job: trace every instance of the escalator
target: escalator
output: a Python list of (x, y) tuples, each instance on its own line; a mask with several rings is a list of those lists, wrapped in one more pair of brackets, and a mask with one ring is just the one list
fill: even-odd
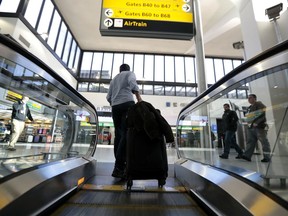
[(192, 197), (187, 192), (180, 182), (176, 179), (172, 177), (167, 177), (166, 185), (162, 188), (157, 188), (157, 180), (133, 181), (132, 191), (128, 192), (126, 189), (126, 181), (122, 181), (111, 177), (112, 167), (110, 163), (99, 163), (97, 165), (96, 176), (88, 180), (79, 191), (67, 200), (61, 206), (49, 213), (49, 215), (109, 215), (113, 216), (146, 215), (179, 215), (183, 216), (187, 215), (191, 216), (196, 215), (209, 215), (203, 211)]
[[(286, 124), (272, 125), (280, 119), (287, 123), (286, 111), (287, 103), (287, 42), (278, 45), (274, 48), (245, 63), (230, 73), (189, 104), (180, 112), (177, 122), (177, 133), (176, 147), (178, 159), (175, 163), (169, 165), (169, 174), (166, 186), (159, 190), (157, 181), (135, 181), (130, 194), (126, 190), (125, 181), (116, 181), (111, 175), (113, 163), (98, 162), (95, 153), (97, 147), (98, 121), (98, 115), (95, 107), (46, 65), (22, 47), (0, 36), (1, 47), (0, 51), (2, 64), (1, 76), (5, 77), (5, 82), (1, 77), (0, 86), (6, 92), (20, 94), (24, 90), (34, 101), (46, 106), (41, 117), (50, 115), (53, 119), (49, 133), (58, 141), (54, 143), (21, 145), (13, 155), (1, 148), (1, 164), (6, 173), (0, 179), (0, 215), (160, 215), (231, 215), (235, 216), (252, 215), (287, 215), (288, 209), (288, 202), (263, 185), (263, 180), (257, 170), (247, 170), (235, 163), (231, 170), (231, 164), (219, 163), (218, 153), (211, 145), (211, 132), (208, 123), (215, 121), (212, 107), (220, 107), (216, 103), (227, 98), (235, 92), (240, 93), (247, 90), (248, 85), (255, 86), (264, 81), (271, 84), (271, 92), (276, 95), (271, 99), (279, 98), (278, 103), (270, 106), (270, 111), (276, 118), (269, 117), (271, 127), (274, 131), (275, 145), (273, 149), (273, 162), (262, 166), (266, 172), (263, 178), (278, 177), (287, 177), (286, 152), (280, 149), (285, 147), (287, 134)], [(199, 126), (200, 137), (197, 146), (182, 145), (185, 141), (185, 131), (192, 122), (195, 116), (208, 118), (207, 124)], [(89, 124), (88, 142), (78, 143), (77, 133), (82, 129), (86, 131)], [(280, 88), (276, 87), (274, 78), (285, 82)], [(8, 108), (4, 104), (0, 107), (5, 114)], [(277, 170), (278, 158), (282, 169)], [(19, 68), (25, 72), (19, 75)], [(41, 136), (47, 135), (47, 129), (44, 135), (42, 130)], [(238, 106), (242, 105), (242, 101), (238, 101)], [(81, 125), (79, 119), (86, 122)], [(6, 73), (6, 69), (10, 71), (10, 75)], [(230, 159), (229, 163), (236, 162)]]

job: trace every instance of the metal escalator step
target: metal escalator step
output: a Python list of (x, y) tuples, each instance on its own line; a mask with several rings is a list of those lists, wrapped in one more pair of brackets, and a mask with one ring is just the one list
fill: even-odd
[(145, 215), (177, 215), (181, 216), (192, 215), (205, 215), (191, 197), (186, 193), (175, 193), (165, 192), (161, 193), (157, 192), (134, 192), (128, 193), (125, 191), (109, 191), (87, 190), (81, 190), (76, 195), (71, 198), (60, 208), (52, 215), (103, 215), (116, 216), (126, 215), (124, 216)]
[(114, 191), (93, 191), (87, 190), (85, 191), (80, 191), (74, 196), (69, 199), (66, 203), (88, 204), (97, 205), (111, 205), (120, 206), (125, 205), (123, 206), (147, 205), (166, 206), (164, 207), (171, 206), (187, 206), (196, 205), (190, 196), (186, 193), (169, 193), (147, 192), (134, 192), (128, 193), (124, 191), (120, 192)]

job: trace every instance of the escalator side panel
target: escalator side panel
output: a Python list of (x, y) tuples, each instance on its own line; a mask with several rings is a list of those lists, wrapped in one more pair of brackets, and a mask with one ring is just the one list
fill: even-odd
[[(0, 215), (38, 215), (54, 204), (69, 193), (78, 188), (78, 184), (77, 180), (82, 179), (87, 179), (94, 175), (95, 175), (95, 165), (96, 161), (92, 159), (92, 161), (84, 163), (75, 168), (59, 174), (52, 178), (48, 178), (44, 181), (35, 186), (17, 198), (0, 210)], [(35, 175), (33, 178), (31, 175), (31, 179), (36, 178), (34, 179), (40, 178)], [(47, 171), (50, 169), (47, 165), (48, 168)]]

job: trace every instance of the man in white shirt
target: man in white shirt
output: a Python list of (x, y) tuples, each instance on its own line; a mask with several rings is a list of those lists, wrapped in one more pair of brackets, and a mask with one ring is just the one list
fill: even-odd
[(112, 175), (113, 177), (124, 178), (125, 171), (126, 165), (126, 120), (126, 116), (129, 108), (135, 104), (133, 95), (134, 93), (138, 102), (142, 101), (139, 91), (139, 88), (136, 81), (136, 77), (134, 73), (130, 71), (130, 66), (127, 64), (122, 64), (120, 67), (120, 73), (115, 76), (110, 83), (109, 91), (106, 98), (112, 107), (112, 116), (115, 129), (114, 148), (114, 155), (116, 159), (114, 169)]

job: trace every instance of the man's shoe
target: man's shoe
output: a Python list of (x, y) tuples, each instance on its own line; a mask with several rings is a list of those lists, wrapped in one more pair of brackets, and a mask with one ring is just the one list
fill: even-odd
[(270, 159), (264, 158), (260, 161), (265, 163), (270, 162)]
[(124, 172), (124, 170), (120, 170), (119, 168), (115, 167), (112, 173), (112, 176), (116, 178), (124, 178), (125, 177)]
[(235, 158), (238, 159), (242, 159), (242, 154), (238, 154)]
[(221, 158), (224, 159), (228, 159), (228, 155), (223, 154), (218, 156)]
[(242, 155), (242, 159), (243, 159), (247, 161), (251, 162), (251, 159), (244, 155)]
[(17, 149), (13, 147), (9, 147), (7, 148), (6, 149), (6, 150), (13, 151), (15, 151)]

